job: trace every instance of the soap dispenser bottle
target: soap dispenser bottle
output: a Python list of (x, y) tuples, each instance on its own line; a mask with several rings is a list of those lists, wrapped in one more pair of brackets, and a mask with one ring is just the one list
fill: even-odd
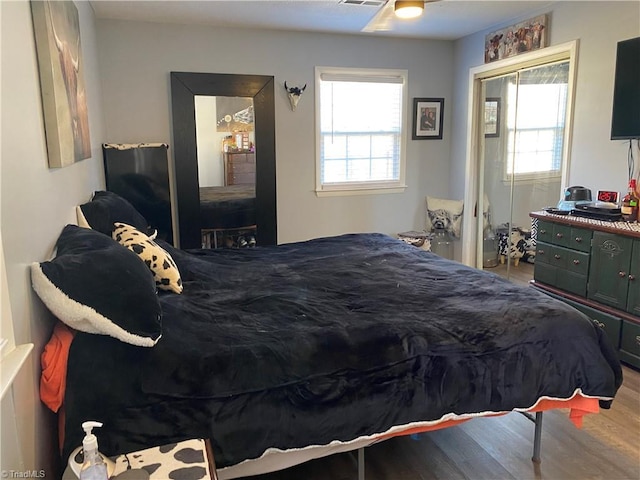
[(92, 432), (93, 427), (101, 427), (103, 423), (92, 421), (87, 421), (82, 424), (85, 434), (83, 441), (84, 461), (79, 476), (80, 480), (108, 480), (107, 465), (98, 451), (98, 444), (96, 436)]

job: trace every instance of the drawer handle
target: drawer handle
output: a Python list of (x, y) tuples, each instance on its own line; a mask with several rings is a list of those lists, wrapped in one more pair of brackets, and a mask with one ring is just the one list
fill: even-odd
[(636, 277), (635, 276), (635, 275), (630, 274), (628, 277), (629, 281), (634, 281)]
[(573, 262), (574, 265), (578, 265), (580, 264), (580, 260), (576, 259), (574, 259)]
[(626, 272), (622, 271), (621, 270), (618, 274), (620, 278), (624, 278), (626, 276)]
[(541, 229), (540, 232), (541, 234), (545, 234), (547, 233), (546, 229)]
[(581, 243), (583, 239), (581, 238), (583, 237), (576, 237), (575, 240), (577, 243)]
[(562, 257), (558, 254), (555, 254), (554, 257), (554, 258), (558, 260)]
[(540, 249), (537, 253), (540, 255), (544, 255), (545, 253), (545, 251)]
[(597, 326), (604, 329), (605, 328), (605, 324), (597, 320), (593, 319), (593, 320)]
[(556, 237), (560, 239), (563, 238), (563, 234), (562, 233), (558, 233), (557, 232)]
[(640, 335), (639, 335), (635, 337), (636, 342), (639, 346), (640, 344)]

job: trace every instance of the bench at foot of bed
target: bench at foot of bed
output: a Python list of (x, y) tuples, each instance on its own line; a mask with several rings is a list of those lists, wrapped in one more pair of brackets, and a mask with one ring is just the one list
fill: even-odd
[[(114, 479), (118, 475), (128, 470), (143, 469), (149, 474), (149, 480), (164, 480), (177, 477), (173, 474), (180, 473), (180, 478), (197, 478), (201, 480), (218, 480), (213, 452), (209, 441), (201, 439), (192, 439), (176, 443), (128, 453), (111, 458), (115, 464), (115, 468), (110, 478)], [(71, 468), (67, 467), (64, 472), (62, 480), (78, 480)]]

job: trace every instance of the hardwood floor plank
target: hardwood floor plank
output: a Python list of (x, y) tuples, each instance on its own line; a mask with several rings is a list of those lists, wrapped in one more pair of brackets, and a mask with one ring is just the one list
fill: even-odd
[(466, 478), (464, 474), (455, 464), (448, 454), (439, 447), (427, 434), (424, 435), (416, 435), (412, 437), (399, 437), (394, 443), (402, 446), (411, 452), (412, 466), (413, 471), (420, 475), (415, 477), (426, 480), (437, 480), (439, 476), (454, 480)]
[[(425, 433), (448, 454), (451, 459), (462, 472), (467, 479), (490, 480), (497, 479), (511, 479), (516, 478), (509, 473), (498, 461), (487, 453), (484, 445), (474, 440), (467, 432), (466, 428), (468, 423), (476, 421), (474, 419), (466, 424), (446, 429)], [(438, 478), (444, 478), (439, 475)]]

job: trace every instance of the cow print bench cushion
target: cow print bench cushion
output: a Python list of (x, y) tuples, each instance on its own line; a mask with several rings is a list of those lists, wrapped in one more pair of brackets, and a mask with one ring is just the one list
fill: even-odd
[(179, 442), (120, 455), (114, 459), (116, 465), (112, 478), (128, 470), (145, 470), (149, 475), (150, 480), (159, 479), (202, 480), (212, 478), (204, 439), (192, 439)]
[(170, 291), (179, 294), (183, 292), (183, 286), (180, 273), (171, 255), (146, 235), (133, 226), (123, 223), (116, 222), (112, 237), (119, 243), (138, 255), (153, 273), (155, 282), (158, 289)]

